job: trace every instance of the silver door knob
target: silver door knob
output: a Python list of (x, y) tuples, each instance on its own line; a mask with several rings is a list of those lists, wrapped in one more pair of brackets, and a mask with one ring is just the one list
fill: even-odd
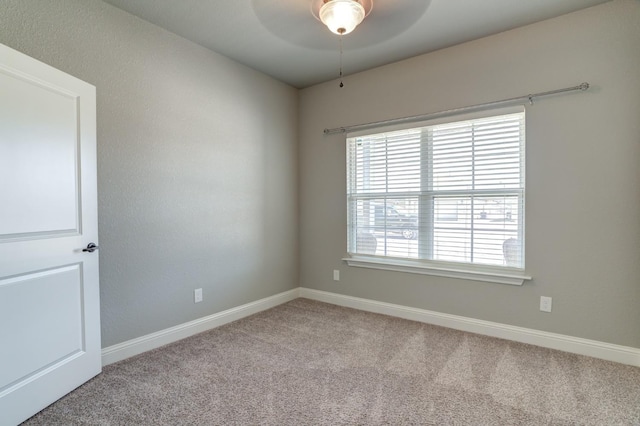
[(87, 252), (91, 253), (99, 249), (99, 245), (98, 247), (95, 243), (89, 243), (86, 248), (82, 249), (83, 252)]

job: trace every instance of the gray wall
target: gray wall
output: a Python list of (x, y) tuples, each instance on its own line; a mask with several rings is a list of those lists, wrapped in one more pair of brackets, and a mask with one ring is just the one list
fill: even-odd
[[(298, 281), (297, 118), (298, 103), (296, 90), (101, 2), (90, 0), (2, 0), (0, 7), (0, 42), (97, 86), (100, 265), (103, 348), (127, 340), (297, 287)], [(205, 301), (193, 304), (193, 289), (202, 287)]]
[[(300, 130), (301, 286), (414, 307), (640, 348), (640, 81), (640, 1), (618, 0), (599, 6), (348, 77), (342, 90), (335, 81), (300, 91)], [(522, 287), (348, 267), (340, 260), (346, 253), (345, 152), (344, 136), (323, 136), (323, 129), (438, 111), (576, 85), (586, 80), (593, 85), (591, 91), (545, 99), (527, 109), (526, 271), (534, 278)], [(539, 296), (553, 296), (553, 313), (539, 312)], [(332, 269), (341, 269), (341, 282), (332, 281)]]

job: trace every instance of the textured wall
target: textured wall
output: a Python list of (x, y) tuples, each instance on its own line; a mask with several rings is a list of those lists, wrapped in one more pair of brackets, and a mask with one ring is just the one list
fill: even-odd
[[(609, 3), (348, 77), (342, 90), (333, 82), (302, 90), (300, 101), (301, 286), (350, 295), (640, 348), (640, 163), (640, 80), (637, 75), (640, 68), (640, 3), (636, 0), (616, 0)], [(345, 149), (341, 135), (324, 137), (322, 129), (439, 111), (575, 85), (585, 81), (592, 84), (591, 91), (549, 98), (527, 107), (526, 271), (535, 278), (521, 287), (348, 267), (340, 260), (346, 253)], [(540, 295), (553, 296), (553, 313), (539, 312)], [(332, 269), (342, 269), (341, 282), (332, 282)]]
[[(0, 7), (0, 42), (97, 86), (99, 212), (102, 327), (103, 347), (127, 340), (294, 288), (298, 286), (297, 125), (297, 92), (291, 88), (101, 2), (90, 0), (2, 0)], [(204, 289), (204, 302), (193, 304), (193, 289), (200, 287)]]

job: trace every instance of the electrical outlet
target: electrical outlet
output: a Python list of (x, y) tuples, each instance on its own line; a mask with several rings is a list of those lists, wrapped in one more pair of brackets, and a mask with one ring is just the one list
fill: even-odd
[(340, 281), (340, 271), (338, 270), (333, 270), (333, 280), (336, 281)]
[(194, 290), (194, 303), (198, 303), (203, 301), (203, 295), (202, 288), (199, 288)]
[(547, 312), (551, 312), (552, 310), (552, 298), (550, 297), (541, 296), (540, 299), (540, 311)]

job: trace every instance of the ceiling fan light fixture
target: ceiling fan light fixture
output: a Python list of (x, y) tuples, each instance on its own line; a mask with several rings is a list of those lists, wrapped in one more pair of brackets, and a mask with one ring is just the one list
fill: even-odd
[(349, 34), (361, 23), (366, 15), (365, 9), (359, 1), (355, 0), (327, 0), (321, 7), (319, 11), (319, 18), (333, 33), (341, 35)]

